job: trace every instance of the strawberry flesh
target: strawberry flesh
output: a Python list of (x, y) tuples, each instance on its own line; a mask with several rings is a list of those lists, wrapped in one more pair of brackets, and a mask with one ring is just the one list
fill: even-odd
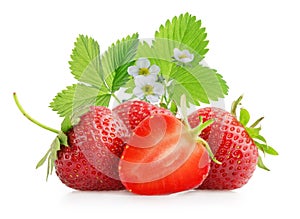
[(179, 192), (194, 188), (199, 186), (207, 176), (209, 169), (210, 159), (207, 152), (201, 143), (197, 143), (183, 123), (173, 116), (156, 114), (145, 119), (134, 129), (133, 134), (125, 148), (119, 164), (119, 170), (120, 178), (126, 189), (136, 194), (149, 195), (159, 195)]

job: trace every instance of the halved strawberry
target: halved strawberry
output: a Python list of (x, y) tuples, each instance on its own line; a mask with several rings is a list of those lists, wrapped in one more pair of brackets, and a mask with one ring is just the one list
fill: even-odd
[(194, 130), (192, 130), (175, 117), (170, 115), (156, 114), (145, 119), (134, 129), (133, 134), (126, 145), (120, 160), (119, 167), (120, 178), (126, 189), (134, 193), (145, 195), (157, 195), (173, 193), (195, 188), (201, 184), (208, 174), (210, 163), (209, 155), (201, 141), (196, 140), (198, 135)]

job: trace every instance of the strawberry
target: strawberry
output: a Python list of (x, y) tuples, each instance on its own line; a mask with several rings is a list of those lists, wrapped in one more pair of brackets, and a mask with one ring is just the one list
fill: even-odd
[(138, 124), (146, 118), (151, 115), (158, 114), (172, 115), (172, 113), (168, 110), (164, 108), (158, 107), (147, 102), (139, 100), (134, 100), (136, 101), (128, 101), (121, 104), (116, 107), (112, 110), (113, 112), (113, 116), (123, 121), (124, 125), (128, 128), (129, 135), (133, 133), (133, 131)]
[(230, 190), (239, 188), (246, 184), (253, 174), (257, 164), (264, 169), (268, 170), (266, 166), (263, 164), (258, 152), (259, 148), (265, 153), (276, 155), (277, 153), (274, 149), (266, 144), (266, 140), (259, 134), (260, 128), (255, 128), (262, 119), (257, 120), (254, 124), (249, 127), (245, 127), (249, 121), (250, 116), (247, 110), (241, 107), (240, 116), (240, 122), (236, 117), (236, 109), (242, 99), (242, 95), (238, 100), (233, 103), (232, 114), (222, 109), (213, 107), (208, 107), (200, 109), (190, 115), (188, 120), (192, 128), (199, 124), (199, 117), (202, 117), (204, 122), (211, 119), (215, 121), (212, 125), (208, 127), (201, 132), (200, 137), (208, 142), (216, 159), (223, 164), (211, 163), (210, 173), (199, 189), (226, 189)]
[(95, 106), (90, 108), (89, 112), (81, 116), (79, 124), (73, 127), (68, 133), (69, 147), (63, 147), (58, 153), (58, 158), (55, 162), (56, 172), (63, 183), (72, 188), (83, 190), (113, 190), (122, 189), (123, 187), (119, 180), (118, 169), (119, 158), (122, 153), (124, 145), (122, 138), (126, 133), (125, 129), (121, 127), (119, 123), (113, 119), (111, 111), (107, 108), (99, 106)]
[(202, 139), (198, 137), (199, 133), (204, 128), (212, 122), (210, 120), (193, 129), (183, 123), (174, 116), (163, 114), (155, 114), (145, 119), (133, 130), (133, 134), (128, 141), (119, 164), (119, 169), (120, 179), (128, 191), (138, 194), (147, 195), (158, 195), (174, 193), (192, 189), (199, 186), (207, 176), (210, 164), (209, 152), (204, 148), (208, 145)]
[(30, 117), (23, 109), (19, 103), (16, 94), (14, 94), (15, 101), (22, 113), (29, 119), (38, 125), (46, 129), (58, 134), (52, 144), (50, 149), (37, 165), (39, 168), (48, 159), (47, 177), (51, 174), (54, 167), (56, 168), (56, 174), (64, 184), (71, 188), (79, 190), (118, 190), (124, 188), (119, 179), (118, 170), (119, 159), (122, 153), (124, 146), (123, 138), (126, 134), (126, 129), (117, 120), (113, 119), (111, 111), (107, 107), (95, 106), (89, 108), (88, 112), (84, 113), (80, 118), (79, 123), (75, 125), (65, 133), (43, 125)]

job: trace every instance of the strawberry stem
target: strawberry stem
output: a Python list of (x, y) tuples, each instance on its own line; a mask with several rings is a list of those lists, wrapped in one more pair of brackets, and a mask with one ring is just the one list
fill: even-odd
[(122, 103), (120, 99), (113, 93), (112, 94), (112, 95), (114, 98), (118, 103), (119, 104), (121, 104)]
[(231, 114), (235, 116), (236, 118), (237, 116), (236, 111), (238, 106), (240, 103), (243, 97), (243, 95), (241, 95), (237, 100), (233, 101), (231, 108)]
[(211, 160), (217, 164), (221, 164), (221, 162), (216, 159), (209, 145), (205, 140), (200, 137), (199, 136), (203, 130), (215, 122), (215, 120), (213, 119), (207, 120), (207, 121), (203, 123), (203, 119), (200, 115), (199, 119), (200, 121), (198, 126), (192, 129), (188, 121), (187, 114), (186, 97), (187, 96), (183, 95), (181, 97), (181, 103), (180, 107), (182, 116), (183, 123), (187, 126), (191, 134), (196, 140), (196, 142), (197, 142), (203, 145), (206, 149), (208, 153)]
[(33, 118), (27, 113), (26, 112), (21, 105), (19, 101), (16, 93), (14, 92), (13, 94), (14, 100), (18, 108), (23, 115), (29, 120), (35, 124), (45, 129), (55, 133), (58, 134), (60, 133), (60, 131), (47, 126), (39, 122)]
[(184, 124), (188, 126), (190, 129), (190, 127), (187, 117), (187, 109), (186, 100), (186, 96), (184, 95), (181, 96), (180, 104), (182, 117)]

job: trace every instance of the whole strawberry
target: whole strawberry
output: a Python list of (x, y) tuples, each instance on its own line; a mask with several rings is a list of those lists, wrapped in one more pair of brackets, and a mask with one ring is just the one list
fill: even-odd
[(124, 188), (119, 180), (118, 167), (119, 159), (122, 153), (124, 145), (123, 138), (126, 134), (126, 130), (120, 126), (120, 124), (113, 118), (110, 110), (104, 107), (98, 106), (90, 107), (90, 111), (81, 116), (79, 123), (68, 132), (68, 139), (69, 147), (63, 147), (58, 152), (58, 158), (55, 162), (56, 172), (63, 183), (72, 188), (82, 190), (116, 190)]
[(230, 190), (239, 188), (246, 184), (253, 174), (257, 164), (262, 168), (268, 170), (266, 166), (262, 162), (260, 155), (259, 157), (258, 149), (266, 153), (277, 155), (277, 152), (271, 147), (267, 145), (264, 137), (259, 134), (261, 128), (257, 126), (262, 119), (257, 120), (254, 124), (249, 127), (246, 127), (250, 118), (249, 112), (245, 109), (241, 108), (239, 122), (236, 116), (236, 110), (242, 98), (241, 96), (238, 100), (233, 103), (232, 114), (222, 109), (211, 107), (202, 108), (190, 115), (188, 120), (192, 128), (198, 125), (201, 117), (204, 122), (211, 119), (216, 120), (213, 124), (202, 131), (200, 137), (207, 141), (211, 148), (217, 160), (223, 164), (218, 164), (214, 162), (211, 163), (211, 169), (207, 178), (199, 188), (202, 189), (226, 189)]
[(123, 150), (124, 146), (123, 138), (126, 134), (126, 128), (119, 122), (113, 118), (111, 111), (107, 108), (100, 106), (96, 106), (90, 107), (88, 111), (81, 116), (79, 122), (70, 129), (64, 132), (53, 129), (38, 122), (29, 116), (20, 105), (15, 93), (14, 97), (18, 107), (25, 116), (36, 124), (46, 129), (58, 134), (52, 144), (50, 149), (37, 165), (37, 168), (44, 164), (47, 159), (48, 161), (47, 177), (52, 173), (54, 166), (56, 169), (56, 174), (64, 184), (71, 188), (79, 190), (118, 190), (124, 188), (119, 179), (118, 170), (119, 160)]
[(138, 100), (134, 100), (136, 101), (128, 101), (121, 104), (116, 107), (112, 110), (113, 114), (114, 117), (120, 119), (128, 129), (129, 135), (131, 135), (136, 127), (138, 125), (146, 118), (151, 115), (159, 114), (164, 115), (172, 115), (172, 113), (168, 110), (167, 109), (156, 106), (144, 101)]

